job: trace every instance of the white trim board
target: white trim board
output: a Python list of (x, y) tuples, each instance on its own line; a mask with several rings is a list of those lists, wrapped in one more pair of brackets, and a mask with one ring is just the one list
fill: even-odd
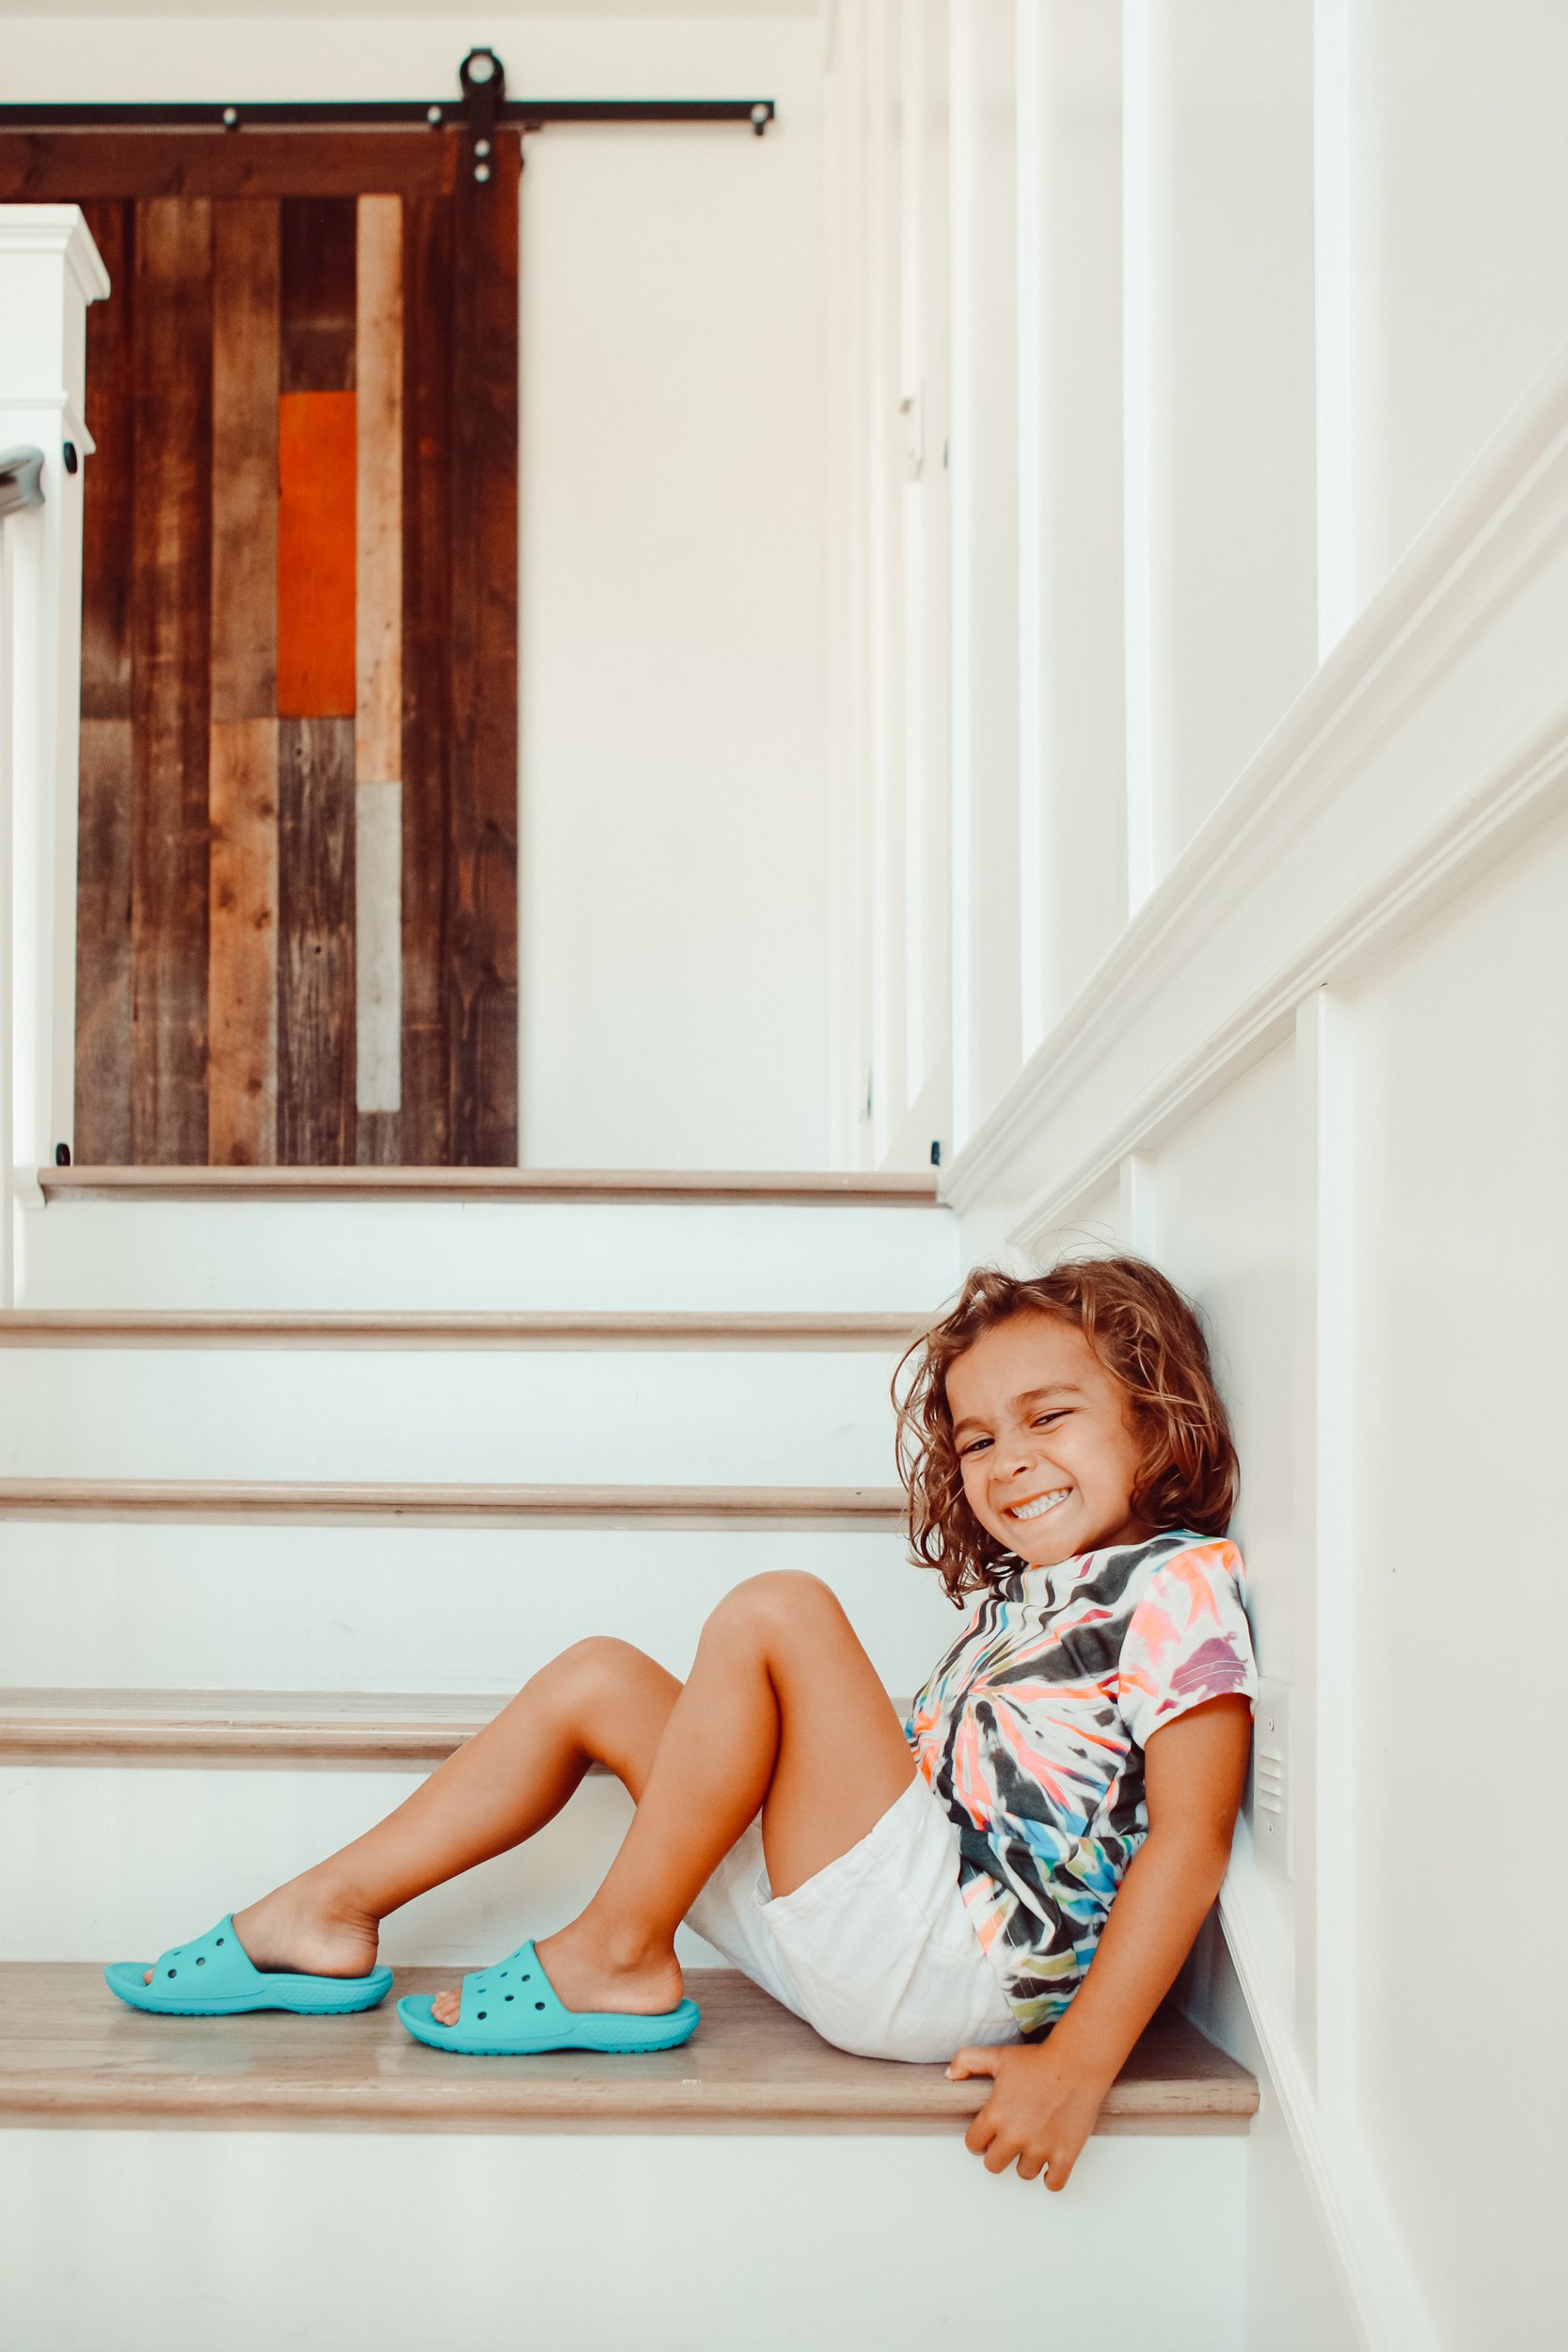
[(1316, 985), (1348, 978), (1568, 802), (1568, 690), (1558, 651), (1568, 633), (1568, 345), (1563, 346), (1132, 921), (1063, 1019), (957, 1159), (943, 1191), (950, 1206), (1006, 1208), (1014, 1241), (1027, 1248), (1113, 1170), (1123, 1152), (1150, 1146), (1179, 1118), (1291, 1033), (1296, 1004)]
[(1254, 1863), (1238, 1849), (1219, 1898), (1222, 1923), (1242, 1990), (1331, 2262), (1365, 2352), (1442, 2352), (1442, 2347), (1377, 2176), (1354, 2130), (1331, 2128), (1314, 2098), (1289, 2024), (1276, 1997), (1269, 1958), (1268, 1892)]

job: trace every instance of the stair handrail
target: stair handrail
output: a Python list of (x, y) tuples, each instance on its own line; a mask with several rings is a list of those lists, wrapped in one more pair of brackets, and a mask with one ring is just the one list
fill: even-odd
[(45, 453), (37, 446), (24, 445), (0, 453), (0, 520), (12, 514), (41, 505), (45, 501), (41, 478)]

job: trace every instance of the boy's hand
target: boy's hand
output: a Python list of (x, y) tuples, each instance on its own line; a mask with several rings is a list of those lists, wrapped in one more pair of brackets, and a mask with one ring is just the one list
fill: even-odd
[(1071, 2069), (1046, 2046), (972, 2046), (959, 2050), (947, 2070), (949, 2080), (964, 2080), (975, 2075), (991, 2076), (995, 2087), (966, 2133), (966, 2147), (982, 2157), (989, 2171), (1001, 2173), (1016, 2161), (1020, 2177), (1031, 2181), (1045, 2172), (1047, 2188), (1057, 2192), (1066, 2185), (1084, 2143), (1091, 2131), (1108, 2085)]

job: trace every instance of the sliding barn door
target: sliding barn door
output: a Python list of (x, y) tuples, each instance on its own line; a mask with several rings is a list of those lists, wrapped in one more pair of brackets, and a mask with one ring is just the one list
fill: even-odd
[(0, 138), (0, 185), (8, 199), (81, 201), (112, 278), (111, 300), (89, 310), (84, 606), (76, 1110), (77, 1157), (110, 1163), (502, 1165), (516, 1162), (516, 580), (518, 138), (501, 135), (489, 185), (473, 183), (458, 132), (405, 134), (61, 134)]

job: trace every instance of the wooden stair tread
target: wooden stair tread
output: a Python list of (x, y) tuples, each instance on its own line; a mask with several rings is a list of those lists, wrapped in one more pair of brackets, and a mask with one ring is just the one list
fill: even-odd
[(2, 1477), (0, 1481), (0, 1518), (421, 1518), (441, 1521), (523, 1521), (542, 1524), (778, 1525), (894, 1529), (903, 1524), (904, 1498), (898, 1488), (510, 1485), (371, 1482), (144, 1481)]
[(514, 1693), (451, 1694), (34, 1687), (0, 1689), (0, 1759), (74, 1764), (149, 1761), (289, 1763), (309, 1759), (434, 1764), (443, 1759), (495, 1715)]
[[(0, 2115), (8, 2122), (230, 2127), (330, 2125), (451, 2130), (824, 2130), (959, 2132), (989, 2092), (989, 2082), (948, 2083), (941, 2065), (906, 2065), (855, 2058), (834, 2049), (733, 1970), (691, 1971), (689, 1988), (705, 2012), (697, 2037), (679, 2050), (634, 2057), (563, 2053), (534, 2058), (460, 2059), (414, 2042), (395, 2020), (397, 1995), (451, 1984), (459, 1972), (450, 1967), (398, 1969), (394, 1992), (377, 2011), (345, 2018), (301, 2018), (273, 2011), (214, 2021), (141, 2015), (114, 1999), (95, 1964), (26, 1963), (0, 1965)], [(1097, 2129), (1122, 2133), (1244, 2134), (1259, 2101), (1255, 2080), (1172, 2010), (1154, 2019), (1107, 2098)]]
[(559, 1349), (863, 1350), (886, 1353), (911, 1341), (930, 1317), (893, 1312), (666, 1312), (562, 1311), (472, 1312), (378, 1311), (8, 1310), (0, 1310), (0, 1345), (18, 1347), (126, 1347), (148, 1346), (258, 1348), (311, 1345), (391, 1349)]
[(40, 1168), (37, 1178), (46, 1201), (124, 1200), (404, 1200), (740, 1203), (745, 1205), (938, 1207), (935, 1175), (849, 1171), (556, 1170), (506, 1168), (235, 1168), (79, 1166)]

